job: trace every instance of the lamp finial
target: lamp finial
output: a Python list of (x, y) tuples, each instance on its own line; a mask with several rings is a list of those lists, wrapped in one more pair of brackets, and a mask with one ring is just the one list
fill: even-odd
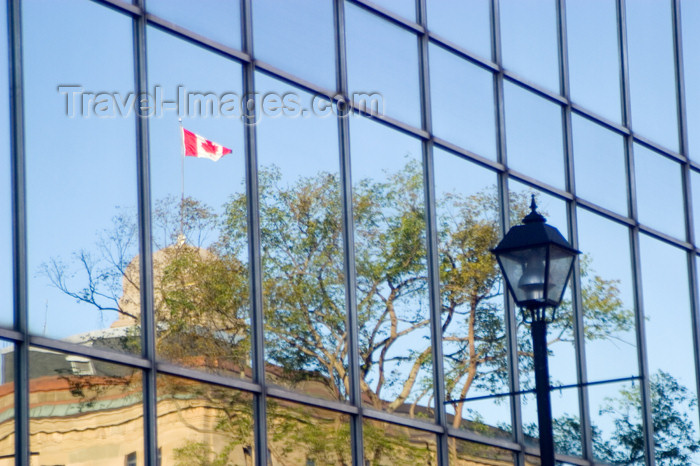
[(523, 224), (536, 223), (536, 222), (545, 223), (546, 221), (545, 217), (536, 211), (537, 205), (535, 199), (535, 194), (531, 194), (531, 203), (530, 205), (531, 211), (522, 221)]

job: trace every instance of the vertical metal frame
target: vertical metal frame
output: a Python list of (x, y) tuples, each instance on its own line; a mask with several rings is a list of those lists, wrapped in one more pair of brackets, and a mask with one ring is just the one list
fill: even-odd
[[(566, 203), (568, 223), (569, 239), (573, 247), (578, 249), (577, 210), (573, 148), (572, 119), (568, 57), (568, 40), (567, 29), (566, 0), (556, 0), (559, 59), (559, 64), (562, 96), (570, 103), (562, 107), (563, 127), (563, 136), (567, 191), (574, 195), (574, 199)], [(593, 461), (592, 432), (588, 392), (586, 384), (588, 380), (587, 376), (583, 308), (581, 293), (581, 278), (580, 261), (575, 261), (571, 284), (573, 315), (574, 342), (576, 361), (577, 382), (582, 385), (578, 388), (579, 416), (581, 427), (581, 457)]]
[[(692, 197), (692, 190), (687, 121), (687, 108), (685, 88), (683, 47), (682, 38), (682, 6), (680, 0), (672, 0), (674, 41), (674, 50), (678, 117), (680, 154), (685, 157), (685, 162), (681, 164), (682, 174), (683, 194), (685, 206), (686, 234), (688, 242), (695, 246), (696, 240), (694, 225), (694, 215)], [(689, 283), (693, 346), (694, 350), (695, 386), (695, 392), (696, 400), (700, 392), (700, 292), (698, 288), (698, 269), (695, 251), (692, 249), (686, 252)]]
[[(349, 394), (351, 404), (358, 408), (358, 414), (350, 415), (350, 426), (352, 461), (354, 466), (364, 466), (364, 451), (362, 405), (361, 377), (359, 363), (359, 321), (357, 309), (356, 282), (356, 266), (355, 257), (353, 200), (352, 185), (349, 116), (337, 112), (339, 154), (341, 189), (344, 262), (347, 327), (348, 365), (351, 390)], [(349, 99), (345, 18), (345, 0), (334, 0), (333, 7), (335, 38), (335, 58), (336, 88), (340, 99)]]
[[(445, 402), (444, 365), (442, 341), (442, 324), (441, 313), (439, 256), (433, 149), (432, 139), (423, 139), (422, 144), (422, 156), (425, 211), (428, 270), (428, 287), (430, 307), (430, 330), (432, 345), (433, 373), (433, 391), (435, 407), (435, 422), (445, 430), (437, 436), (437, 461), (439, 465), (449, 464), (448, 429)], [(419, 68), (422, 128), (432, 135), (432, 113), (430, 87), (429, 56), (429, 38), (426, 31), (418, 35)], [(427, 32), (427, 8), (426, 0), (417, 0), (417, 19)]]
[[(643, 429), (645, 444), (646, 465), (655, 466), (654, 443), (654, 438), (646, 339), (641, 267), (639, 227), (636, 194), (636, 189), (633, 136), (629, 133), (625, 138), (625, 153), (628, 182), (628, 205), (630, 217), (635, 221), (635, 226), (629, 229), (630, 239), (630, 248), (632, 255), (632, 274), (634, 290), (635, 322), (636, 332), (641, 394)], [(626, 0), (617, 0), (618, 36), (621, 70), (621, 95), (623, 104), (622, 113), (623, 124), (628, 128), (632, 128), (632, 120), (630, 94), (630, 80), (628, 58), (626, 18)]]
[[(499, 67), (499, 72), (494, 74), (494, 81), (498, 160), (502, 165), (507, 166), (507, 149), (505, 120), (504, 75), (502, 71), (502, 57), (500, 23), (500, 9), (499, 0), (491, 0), (491, 9), (492, 57)], [(512, 298), (508, 293), (504, 293), (504, 320), (506, 327), (508, 355), (509, 390), (512, 394), (520, 391), (519, 362), (517, 340), (517, 322), (514, 303)], [(510, 229), (510, 210), (508, 176), (506, 172), (499, 172), (498, 177), (498, 185), (500, 212), (501, 231), (503, 235)], [(514, 442), (524, 445), (524, 435), (522, 425), (521, 395), (516, 394), (509, 397), (511, 412), (511, 424)], [(522, 466), (526, 464), (524, 452), (514, 453), (516, 466)]]
[[(151, 216), (149, 142), (148, 117), (137, 112), (135, 119), (136, 129), (137, 189), (139, 251), (140, 259), (141, 330), (142, 356), (151, 362), (150, 368), (143, 370), (144, 454), (147, 464), (157, 464), (157, 376), (155, 370), (156, 349), (155, 344), (155, 320), (153, 294), (152, 246), (151, 235)], [(133, 19), (133, 35), (135, 82), (135, 90), (138, 96), (147, 91), (148, 87), (147, 74), (145, 0), (139, 0), (138, 5), (141, 9), (141, 14)]]
[(28, 325), (26, 210), (25, 154), (24, 150), (23, 75), (21, 17), (21, 0), (8, 0), (7, 4), (9, 75), (10, 135), (10, 153), (11, 161), (13, 264), (13, 289), (14, 297), (13, 306), (14, 328), (23, 335), (23, 341), (14, 341), (14, 390), (15, 462), (17, 466), (28, 465), (30, 461), (29, 428), (29, 344), (27, 340)]
[[(263, 311), (261, 246), (259, 208), (259, 198), (256, 127), (255, 123), (258, 110), (254, 104), (251, 109), (247, 104), (250, 98), (255, 99), (255, 62), (243, 63), (243, 93), (245, 104), (244, 114), (251, 119), (244, 120), (245, 169), (248, 224), (249, 281), (251, 332), (251, 350), (253, 381), (261, 386), (261, 393), (254, 393), (253, 402), (255, 451), (256, 464), (264, 466), (268, 465), (267, 428), (267, 411), (265, 361), (264, 350), (264, 318)], [(241, 0), (242, 41), (244, 51), (253, 57), (253, 37), (252, 0)]]

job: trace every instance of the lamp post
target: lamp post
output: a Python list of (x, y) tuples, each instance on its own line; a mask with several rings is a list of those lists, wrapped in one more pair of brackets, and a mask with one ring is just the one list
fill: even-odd
[[(580, 252), (572, 247), (556, 228), (546, 224), (546, 219), (536, 211), (537, 206), (532, 195), (531, 212), (522, 220), (523, 224), (512, 227), (497, 246), (492, 251), (496, 256), (507, 285), (518, 307), (523, 310), (524, 320), (531, 325), (533, 345), (541, 462), (542, 466), (554, 466), (554, 450), (550, 394), (549, 372), (547, 358), (547, 323), (554, 321), (556, 308), (560, 303), (573, 267), (574, 259)], [(550, 315), (546, 312), (546, 308), (552, 308)]]

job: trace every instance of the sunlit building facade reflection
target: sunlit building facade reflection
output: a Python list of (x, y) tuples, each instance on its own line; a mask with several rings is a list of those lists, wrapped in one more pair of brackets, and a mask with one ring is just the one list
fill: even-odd
[[(538, 465), (539, 450), (530, 329), (507, 295), (491, 248), (528, 212), (531, 195), (551, 223), (582, 253), (548, 336), (556, 455), (560, 464), (686, 465), (700, 462), (700, 420), (697, 403), (700, 336), (699, 240), (700, 138), (700, 4), (692, 0), (322, 0), (245, 0), (184, 2), (165, 0), (9, 0), (0, 13), (0, 52), (6, 65), (0, 84), (10, 91), (0, 95), (3, 187), (0, 201), (0, 464), (37, 465)], [(218, 161), (185, 156), (182, 128), (201, 136), (203, 153), (219, 145), (231, 150)]]

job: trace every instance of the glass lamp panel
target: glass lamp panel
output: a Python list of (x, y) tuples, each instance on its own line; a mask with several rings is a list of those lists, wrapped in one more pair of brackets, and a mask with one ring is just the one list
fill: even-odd
[(550, 246), (549, 255), (549, 271), (547, 293), (547, 301), (552, 301), (558, 304), (561, 300), (568, 279), (575, 255), (572, 252), (556, 246)]
[(520, 304), (526, 301), (535, 300), (542, 300), (544, 296), (545, 268), (546, 247), (540, 247), (515, 250), (502, 253), (500, 257), (500, 261), (509, 286), (517, 303)]

